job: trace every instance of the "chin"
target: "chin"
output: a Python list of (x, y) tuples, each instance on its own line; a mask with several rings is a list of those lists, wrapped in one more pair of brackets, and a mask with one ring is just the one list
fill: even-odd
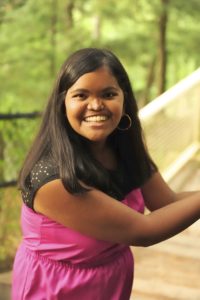
[(87, 137), (85, 136), (86, 139), (92, 142), (97, 142), (101, 143), (106, 141), (107, 139), (107, 135), (106, 137), (104, 136), (105, 137), (100, 136), (102, 137), (96, 136), (92, 136), (94, 137), (89, 136)]

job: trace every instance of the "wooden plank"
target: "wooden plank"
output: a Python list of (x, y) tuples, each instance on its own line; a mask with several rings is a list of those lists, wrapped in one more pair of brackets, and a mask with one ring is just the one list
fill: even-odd
[[(200, 221), (198, 221), (180, 234), (166, 241), (147, 248), (136, 247), (138, 248), (132, 247), (135, 259), (135, 276), (132, 294), (130, 300), (200, 300)], [(200, 190), (200, 171), (198, 168), (199, 163), (195, 160), (196, 170), (192, 169), (192, 173), (182, 187), (182, 190)], [(171, 182), (176, 188), (176, 183)]]
[(132, 248), (135, 259), (135, 277), (132, 295), (133, 299), (145, 300), (146, 299), (155, 299), (193, 300), (200, 300), (200, 222), (198, 222), (177, 236), (172, 238), (169, 240), (148, 248)]

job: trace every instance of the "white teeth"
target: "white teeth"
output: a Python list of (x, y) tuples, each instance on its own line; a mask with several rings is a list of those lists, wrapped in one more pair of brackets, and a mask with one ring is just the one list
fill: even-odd
[(104, 121), (108, 119), (108, 117), (106, 116), (100, 115), (102, 116), (94, 116), (86, 117), (85, 120), (87, 122), (99, 122)]

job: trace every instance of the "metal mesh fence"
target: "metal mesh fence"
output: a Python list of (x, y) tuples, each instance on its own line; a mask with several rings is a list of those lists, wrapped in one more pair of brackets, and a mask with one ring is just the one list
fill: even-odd
[(5, 186), (15, 185), (18, 174), (26, 153), (35, 135), (38, 126), (39, 120), (39, 113), (33, 113), (29, 114), (12, 116), (14, 115), (1, 115), (0, 118), (0, 186)]
[(189, 152), (191, 155), (199, 148), (200, 128), (200, 69), (191, 76), (181, 82), (166, 93), (162, 95), (140, 111), (140, 115), (142, 122), (148, 147), (151, 155), (161, 171), (164, 173), (182, 157), (186, 156), (189, 158)]

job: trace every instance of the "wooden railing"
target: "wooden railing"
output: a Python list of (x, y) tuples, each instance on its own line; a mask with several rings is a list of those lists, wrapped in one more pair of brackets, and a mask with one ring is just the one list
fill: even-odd
[(200, 148), (200, 68), (184, 79), (146, 106), (140, 110), (139, 115), (143, 125), (148, 147), (151, 155), (154, 159), (166, 180), (171, 180), (176, 173), (183, 167)]

